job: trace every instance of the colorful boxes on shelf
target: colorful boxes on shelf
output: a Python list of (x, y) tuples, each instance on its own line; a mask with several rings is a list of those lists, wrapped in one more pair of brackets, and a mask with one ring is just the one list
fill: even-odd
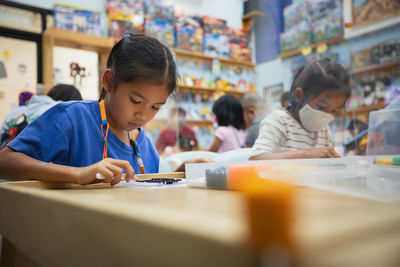
[(144, 30), (146, 35), (148, 35), (158, 39), (160, 42), (169, 47), (175, 47), (175, 23), (174, 10), (172, 6), (161, 5), (160, 1), (154, 0), (147, 0), (145, 3), (146, 8), (145, 23)]
[(203, 52), (203, 33), (204, 35), (203, 26), (203, 21), (202, 17), (190, 15), (185, 14), (184, 12), (179, 12), (181, 13), (176, 13), (176, 48), (187, 51), (200, 53)]
[(108, 36), (107, 25), (107, 21), (105, 12), (95, 11), (83, 9), (67, 5), (60, 4), (56, 4), (54, 8), (54, 23), (56, 28), (78, 32), (95, 35), (104, 37)]
[(146, 29), (144, 31), (146, 35), (151, 36), (159, 40), (160, 42), (169, 47), (174, 47), (175, 41), (175, 27), (173, 23), (166, 22), (159, 20), (150, 19), (146, 19), (144, 28)]
[(252, 61), (251, 54), (251, 50), (249, 46), (249, 37), (248, 33), (241, 29), (228, 28), (228, 30), (230, 41), (230, 58), (242, 61), (247, 61), (251, 62)]
[(125, 33), (135, 33), (133, 34), (143, 33), (143, 29), (144, 19), (143, 15), (138, 15), (126, 13), (121, 12), (117, 10), (108, 10), (109, 26), (109, 35), (116, 38), (122, 38)]
[(322, 42), (343, 35), (343, 21), (342, 0), (308, 0), (306, 1), (295, 1), (284, 9), (284, 32), (281, 33), (281, 52), (286, 52), (305, 47), (311, 44)]
[(106, 4), (107, 10), (117, 10), (124, 13), (139, 15), (144, 16), (145, 11), (144, 0), (107, 0)]

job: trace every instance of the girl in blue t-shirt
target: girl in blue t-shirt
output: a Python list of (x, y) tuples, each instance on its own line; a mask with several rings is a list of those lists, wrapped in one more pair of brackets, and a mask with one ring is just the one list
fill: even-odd
[(150, 121), (156, 114), (162, 105), (166, 103), (168, 96), (176, 89), (176, 66), (172, 55), (168, 48), (155, 39), (142, 35), (125, 35), (111, 50), (107, 63), (107, 68), (102, 76), (103, 89), (99, 101), (69, 102), (61, 103), (48, 110), (40, 117), (22, 131), (20, 135), (0, 152), (0, 177), (12, 179), (38, 179), (44, 181), (73, 182), (80, 184), (88, 184), (96, 181), (96, 174), (102, 174), (104, 181), (113, 185), (119, 183), (124, 170), (127, 181), (137, 173), (151, 173), (158, 172), (159, 156), (148, 138), (144, 133), (141, 126)]

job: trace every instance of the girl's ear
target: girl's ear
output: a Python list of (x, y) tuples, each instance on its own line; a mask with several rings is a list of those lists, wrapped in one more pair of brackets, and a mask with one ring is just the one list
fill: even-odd
[(112, 70), (110, 69), (106, 69), (103, 74), (102, 76), (102, 80), (103, 88), (104, 88), (106, 92), (111, 92), (113, 83), (114, 83)]
[(304, 93), (301, 87), (297, 87), (294, 92), (294, 98), (297, 103), (301, 104), (303, 102), (304, 98)]

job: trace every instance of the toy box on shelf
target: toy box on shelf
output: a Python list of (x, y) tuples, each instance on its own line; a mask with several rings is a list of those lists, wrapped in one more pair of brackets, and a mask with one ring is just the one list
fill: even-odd
[(352, 68), (351, 72), (352, 76), (352, 88), (360, 91), (359, 104), (361, 106), (371, 106), (387, 104), (397, 96), (400, 90), (400, 39), (397, 39), (384, 42), (372, 47), (351, 54), (351, 60)]
[(56, 28), (78, 32), (100, 36), (108, 36), (107, 25), (107, 21), (105, 12), (97, 11), (93, 11), (71, 6), (59, 4), (55, 4), (54, 9), (54, 23)]
[(227, 30), (227, 25), (226, 21), (221, 19), (208, 16), (204, 16), (203, 18), (204, 24), (204, 31), (207, 33), (220, 34), (225, 35)]
[(330, 16), (338, 10), (342, 11), (342, 0), (307, 0), (307, 6), (309, 11), (308, 11), (310, 18), (314, 21)]
[(174, 23), (175, 19), (174, 11), (174, 7), (170, 5), (165, 5), (159, 0), (147, 0), (145, 1), (146, 13), (146, 18), (149, 18), (166, 22), (173, 23)]
[(166, 22), (158, 20), (149, 19), (145, 19), (145, 34), (153, 37), (159, 40), (160, 42), (169, 47), (174, 47), (175, 41), (175, 37), (174, 31), (175, 33), (175, 27), (173, 23)]
[(228, 36), (219, 34), (207, 33), (205, 33), (204, 42), (204, 54), (209, 56), (216, 57), (225, 58), (229, 58), (230, 54), (229, 45), (229, 40)]
[(230, 41), (230, 57), (237, 60), (242, 61), (247, 61), (251, 62), (252, 61), (251, 54), (251, 50), (249, 46), (249, 37), (248, 33), (241, 29), (228, 28), (229, 37)]
[(109, 35), (118, 39), (122, 38), (125, 33), (132, 33), (136, 34), (139, 33), (143, 33), (144, 19), (143, 15), (139, 15), (124, 13), (116, 10), (108, 9), (109, 27)]
[(342, 11), (340, 10), (335, 10), (335, 12), (326, 17), (320, 19), (312, 22), (312, 43), (316, 43), (334, 38), (342, 35), (343, 33), (343, 26)]
[(203, 52), (203, 21), (202, 17), (185, 14), (182, 10), (175, 10), (176, 18), (176, 37), (177, 41), (176, 44), (176, 48), (179, 49), (199, 53)]
[(396, 40), (391, 40), (381, 43), (377, 45), (351, 54), (352, 68), (354, 69), (374, 65), (393, 63), (400, 62), (400, 39), (394, 39)]
[(283, 12), (284, 20), (284, 27), (285, 31), (296, 26), (297, 25), (305, 21), (309, 23), (311, 23), (309, 16), (308, 9), (308, 2), (304, 1), (296, 1), (284, 8)]
[(116, 10), (120, 11), (124, 13), (133, 14), (137, 15), (144, 16), (144, 0), (123, 0), (125, 1), (117, 0), (107, 0), (106, 6), (108, 11), (109, 10)]
[(175, 43), (175, 23), (174, 10), (172, 6), (162, 5), (161, 1), (155, 0), (147, 0), (145, 3), (146, 8), (145, 23), (145, 34), (156, 38), (165, 45), (169, 47), (174, 47)]
[(281, 51), (286, 52), (308, 46), (313, 43), (318, 43), (324, 41), (330, 40), (343, 35), (343, 23), (342, 0), (309, 0), (307, 1), (295, 1), (284, 9), (284, 32), (281, 33)]
[(229, 38), (227, 35), (227, 25), (225, 20), (220, 19), (207, 16), (203, 16), (204, 26), (204, 54), (210, 56), (224, 58), (230, 58), (229, 43)]
[(300, 47), (304, 47), (310, 45), (311, 43), (311, 25), (307, 22), (304, 21), (299, 24), (282, 33), (281, 34), (280, 39), (281, 37), (281, 52), (285, 52), (296, 49)]

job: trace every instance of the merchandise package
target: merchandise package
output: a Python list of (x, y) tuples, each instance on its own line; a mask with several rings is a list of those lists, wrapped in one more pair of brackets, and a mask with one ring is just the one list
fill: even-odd
[(220, 34), (205, 33), (204, 44), (204, 54), (210, 56), (224, 58), (229, 58), (230, 54), (229, 47), (229, 40), (228, 36)]
[(176, 13), (176, 40), (177, 38), (176, 48), (183, 50), (194, 52), (199, 52), (197, 53), (203, 52), (203, 21), (202, 17), (190, 15), (183, 13)]
[(153, 37), (159, 40), (160, 42), (169, 47), (174, 47), (175, 41), (175, 27), (173, 23), (166, 22), (158, 20), (148, 19), (146, 19), (145, 24), (145, 34)]
[(246, 61), (250, 61), (251, 63), (251, 50), (249, 47), (249, 38), (248, 33), (241, 29), (238, 29), (228, 28), (229, 35), (230, 41), (230, 57), (237, 60)]
[(108, 10), (109, 28), (109, 35), (116, 38), (122, 38), (125, 33), (132, 33), (134, 34), (143, 33), (144, 21), (144, 17), (141, 15), (130, 14), (121, 12), (117, 10), (112, 10)]
[(117, 0), (107, 0), (107, 10), (117, 10), (125, 13), (138, 15), (140, 16), (144, 16), (144, 0), (123, 0), (125, 1)]
[(96, 11), (88, 10), (77, 7), (67, 5), (59, 4), (55, 4), (54, 11), (54, 23), (56, 28), (78, 32), (99, 36), (108, 37), (107, 24), (107, 20), (105, 12)]

